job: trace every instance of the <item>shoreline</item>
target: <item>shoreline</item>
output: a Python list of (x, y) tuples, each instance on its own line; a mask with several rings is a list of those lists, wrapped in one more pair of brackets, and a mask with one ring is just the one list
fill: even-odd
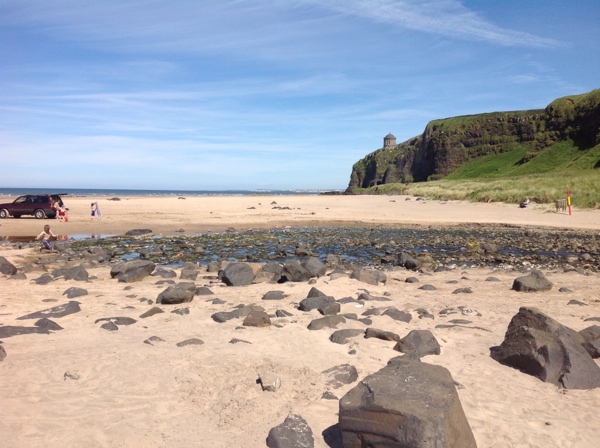
[[(292, 195), (288, 196), (256, 196), (189, 197), (184, 199), (172, 197), (125, 197), (117, 201), (94, 197), (79, 198), (67, 197), (63, 200), (69, 209), (69, 222), (60, 222), (48, 219), (38, 220), (30, 217), (0, 219), (0, 237), (25, 237), (39, 234), (44, 224), (50, 224), (54, 232), (63, 235), (121, 235), (132, 229), (149, 228), (156, 234), (166, 235), (189, 234), (213, 231), (224, 231), (231, 227), (239, 231), (251, 229), (270, 229), (288, 227), (330, 227), (459, 226), (463, 225), (482, 226), (513, 226), (521, 228), (541, 228), (571, 230), (600, 230), (600, 210), (574, 210), (572, 217), (565, 213), (557, 213), (548, 206), (533, 204), (524, 210), (512, 205), (497, 203), (472, 203), (460, 201), (444, 201), (424, 200), (409, 196)], [(102, 220), (91, 220), (89, 203), (98, 201), (101, 206)]]

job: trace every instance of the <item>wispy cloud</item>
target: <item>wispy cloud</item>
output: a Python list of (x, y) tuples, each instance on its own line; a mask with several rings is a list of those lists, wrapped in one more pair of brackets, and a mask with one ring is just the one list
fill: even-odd
[(480, 40), (502, 45), (513, 46), (540, 47), (557, 47), (565, 45), (554, 39), (541, 37), (528, 33), (504, 28), (497, 26), (492, 22), (465, 7), (461, 2), (454, 0), (431, 0), (426, 2), (415, 0), (299, 0), (305, 3), (322, 5), (338, 12), (380, 22), (393, 26), (451, 37)]

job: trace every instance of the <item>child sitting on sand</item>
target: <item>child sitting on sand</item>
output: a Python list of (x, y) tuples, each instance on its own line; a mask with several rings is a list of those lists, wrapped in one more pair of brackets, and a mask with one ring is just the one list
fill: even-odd
[(57, 238), (57, 237), (51, 230), (49, 225), (45, 225), (43, 230), (36, 238), (36, 240), (42, 239), (42, 246), (40, 249), (40, 251), (44, 249), (52, 251), (53, 249), (52, 245), (50, 243), (50, 238), (52, 237)]

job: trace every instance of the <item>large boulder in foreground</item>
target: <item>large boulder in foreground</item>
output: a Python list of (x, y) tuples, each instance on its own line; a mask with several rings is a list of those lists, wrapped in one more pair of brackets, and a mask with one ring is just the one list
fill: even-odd
[(521, 307), (519, 311), (512, 319), (508, 327), (504, 340), (501, 345), (490, 349), (491, 357), (502, 364), (515, 368), (523, 372), (566, 389), (588, 389), (600, 387), (600, 368), (582, 345), (586, 341), (579, 333), (561, 324), (535, 308)]
[(441, 448), (476, 448), (476, 442), (463, 410), (451, 375), (446, 368), (413, 360), (396, 359), (379, 371), (365, 378), (339, 401), (339, 427), (344, 448), (380, 447)]
[(552, 289), (553, 283), (545, 277), (541, 271), (537, 270), (532, 270), (528, 275), (519, 277), (514, 280), (513, 283), (512, 289), (516, 291), (527, 292), (535, 292), (546, 291)]

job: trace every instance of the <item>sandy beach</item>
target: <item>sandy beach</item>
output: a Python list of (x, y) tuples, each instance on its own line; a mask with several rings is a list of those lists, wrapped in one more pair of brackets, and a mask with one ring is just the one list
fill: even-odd
[[(388, 280), (375, 286), (346, 277), (332, 278), (328, 274), (309, 282), (261, 283), (238, 287), (225, 286), (203, 266), (194, 284), (207, 287), (214, 293), (180, 305), (158, 305), (165, 312), (141, 319), (168, 285), (155, 275), (128, 285), (110, 277), (110, 266), (86, 266), (90, 279), (84, 282), (59, 278), (43, 286), (32, 281), (46, 272), (38, 261), (48, 256), (32, 250), (0, 245), (0, 254), (27, 274), (23, 280), (0, 277), (0, 324), (4, 326), (32, 326), (36, 320), (18, 320), (22, 316), (70, 302), (64, 292), (71, 287), (85, 288), (89, 294), (76, 298), (82, 311), (52, 320), (64, 329), (46, 334), (24, 334), (1, 339), (7, 356), (0, 364), (0, 445), (7, 448), (60, 447), (264, 447), (270, 429), (282, 423), (290, 413), (301, 415), (312, 429), (315, 447), (340, 447), (326, 436), (338, 421), (338, 400), (368, 374), (376, 372), (401, 353), (393, 350), (394, 342), (356, 337), (344, 345), (328, 340), (334, 329), (308, 330), (308, 323), (322, 316), (315, 310), (306, 313), (296, 308), (313, 286), (336, 299), (355, 298), (363, 291), (392, 301), (342, 304), (342, 313), (360, 314), (374, 307), (393, 306), (413, 315), (409, 324), (375, 314), (370, 325), (349, 318), (337, 328), (365, 329), (371, 327), (395, 333), (403, 337), (412, 329), (430, 329), (441, 345), (441, 354), (424, 357), (421, 361), (446, 367), (460, 386), (457, 392), (479, 448), (552, 447), (591, 448), (598, 446), (600, 390), (565, 390), (500, 364), (490, 357), (490, 347), (501, 344), (509, 322), (522, 306), (533, 306), (576, 332), (596, 323), (584, 320), (600, 316), (600, 274), (592, 272), (543, 271), (555, 286), (543, 294), (511, 291), (512, 282), (522, 272), (489, 268), (416, 273), (398, 267), (385, 272)], [(69, 223), (29, 218), (0, 220), (0, 236), (36, 236), (47, 223), (59, 235), (118, 235), (132, 229), (149, 228), (156, 234), (190, 234), (212, 230), (313, 226), (371, 226), (491, 224), (600, 231), (600, 210), (573, 210), (573, 214), (558, 213), (550, 206), (533, 204), (523, 210), (514, 205), (427, 201), (405, 196), (280, 196), (174, 197), (122, 197), (118, 202), (106, 198), (64, 197), (69, 213)], [(217, 324), (210, 315), (252, 304), (262, 306), (271, 317), (270, 327), (244, 327), (240, 318)], [(337, 388), (323, 371), (347, 363), (358, 369), (358, 381)], [(280, 377), (281, 385), (277, 392), (264, 392), (256, 379), (266, 373)], [(128, 317), (137, 321), (111, 332), (101, 328), (103, 318)], [(102, 220), (91, 220), (90, 202), (100, 202)], [(268, 291), (283, 291), (284, 299), (274, 301), (261, 299)], [(436, 327), (457, 318), (468, 320), (467, 324), (445, 328)], [(194, 337), (204, 343), (179, 347), (177, 343)], [(457, 288), (471, 287), (473, 294), (453, 294)], [(418, 308), (425, 308), (434, 318), (419, 318)], [(286, 310), (292, 316), (275, 318), (276, 310)], [(435, 285), (436, 291), (418, 289), (425, 284)], [(452, 315), (439, 314), (450, 307), (458, 311)], [(418, 277), (419, 283), (405, 283), (406, 277)], [(180, 282), (181, 268), (172, 269)], [(189, 314), (172, 313), (187, 307)], [(491, 275), (500, 281), (486, 281)]]

